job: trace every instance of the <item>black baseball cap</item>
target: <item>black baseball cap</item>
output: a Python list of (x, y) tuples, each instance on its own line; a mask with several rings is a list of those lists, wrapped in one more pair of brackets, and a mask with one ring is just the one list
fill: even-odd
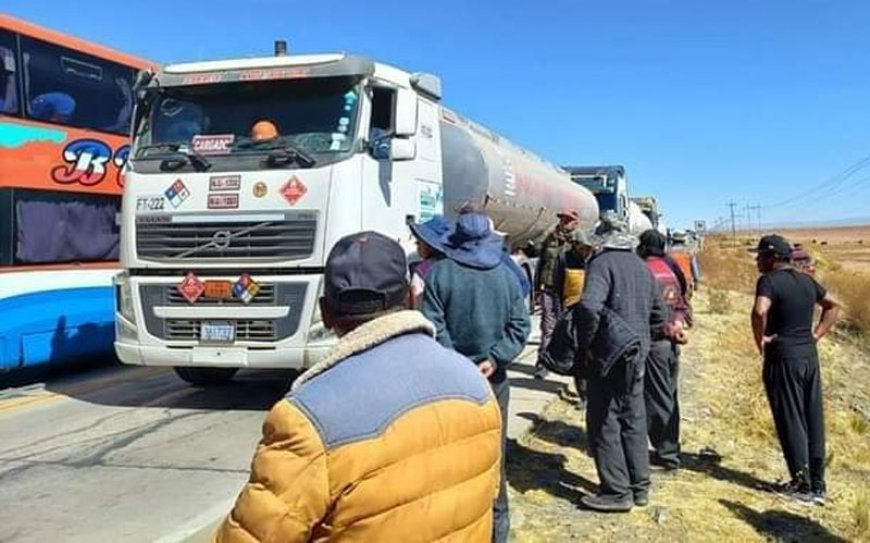
[(338, 316), (354, 316), (378, 313), (402, 305), (407, 299), (409, 286), (408, 267), (405, 252), (397, 242), (377, 232), (367, 231), (343, 237), (334, 245), (327, 259), (324, 280), (324, 294), (328, 307)]
[(790, 258), (791, 252), (791, 247), (787, 240), (781, 236), (775, 234), (762, 237), (759, 242), (757, 248), (751, 251), (761, 254), (772, 255), (785, 259)]

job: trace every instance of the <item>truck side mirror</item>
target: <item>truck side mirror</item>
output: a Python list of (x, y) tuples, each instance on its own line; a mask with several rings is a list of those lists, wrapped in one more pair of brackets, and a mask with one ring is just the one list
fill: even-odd
[(371, 156), (377, 160), (406, 161), (416, 158), (416, 143), (410, 139), (386, 136), (384, 136), (372, 141), (370, 149)]
[(415, 142), (409, 139), (398, 138), (394, 138), (391, 143), (389, 151), (389, 158), (393, 161), (402, 161), (413, 160), (416, 156), (416, 146)]
[(396, 92), (394, 117), (395, 127), (393, 132), (395, 136), (403, 137), (407, 137), (415, 135), (417, 131), (417, 108), (418, 104), (416, 92), (410, 89), (399, 88)]

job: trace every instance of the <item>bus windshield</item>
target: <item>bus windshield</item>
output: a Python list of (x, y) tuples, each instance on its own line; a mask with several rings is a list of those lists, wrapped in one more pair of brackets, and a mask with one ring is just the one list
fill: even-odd
[(208, 159), (220, 168), (221, 155), (232, 155), (237, 166), (239, 155), (261, 155), (279, 148), (292, 148), (306, 154), (318, 156), (318, 164), (323, 161), (323, 155), (335, 155), (352, 150), (358, 115), (359, 79), (352, 77), (326, 78), (214, 84), (162, 88), (139, 105), (143, 110), (135, 135), (133, 157), (135, 161), (161, 160), (180, 146), (188, 146), (194, 151), (212, 155)]

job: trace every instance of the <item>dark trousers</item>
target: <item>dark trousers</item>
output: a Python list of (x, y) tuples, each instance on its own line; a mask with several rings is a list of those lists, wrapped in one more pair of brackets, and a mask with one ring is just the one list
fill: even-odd
[(502, 423), (501, 442), (501, 478), (499, 492), (494, 505), (494, 520), (492, 542), (497, 543), (507, 543), (510, 531), (510, 523), (507, 486), (507, 469), (506, 444), (509, 413), (510, 385), (509, 379), (506, 378), (499, 382), (491, 384), (501, 412)]
[(587, 390), (588, 386), (586, 374), (586, 370), (580, 364), (576, 364), (573, 379), (578, 397), (578, 405), (583, 405), (589, 395)]
[(680, 416), (678, 395), (679, 357), (678, 347), (669, 340), (653, 342), (646, 362), (644, 392), (648, 436), (656, 455), (661, 462), (670, 467), (678, 467), (680, 463), (680, 453), (679, 432)]
[(644, 364), (642, 359), (626, 363), (619, 363), (604, 379), (592, 371), (589, 379), (586, 418), (590, 452), (595, 462), (600, 484), (599, 495), (621, 501), (648, 492), (650, 484), (645, 407), (643, 394), (644, 384)]
[(541, 304), (541, 317), (540, 321), (541, 339), (539, 347), (539, 356), (536, 366), (540, 366), (540, 353), (543, 353), (550, 341), (554, 329), (559, 317), (559, 305), (557, 295), (552, 291), (542, 291), (540, 300)]
[(824, 490), (825, 450), (825, 437), (820, 370), (817, 353), (802, 357), (785, 357), (772, 354), (765, 357), (763, 378), (777, 433), (792, 480), (811, 485), (814, 490)]

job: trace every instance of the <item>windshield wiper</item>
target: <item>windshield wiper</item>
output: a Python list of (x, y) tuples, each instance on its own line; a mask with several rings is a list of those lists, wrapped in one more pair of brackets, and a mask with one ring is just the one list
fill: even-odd
[(272, 166), (283, 164), (288, 164), (295, 162), (304, 167), (312, 167), (316, 163), (315, 159), (300, 149), (291, 145), (287, 144), (278, 149), (271, 151), (267, 157), (267, 165)]
[(248, 149), (258, 151), (271, 151), (267, 156), (266, 161), (269, 166), (292, 164), (294, 161), (304, 167), (310, 167), (316, 165), (316, 160), (306, 152), (282, 139), (278, 140), (262, 141), (253, 141), (241, 142), (235, 146), (239, 149)]
[[(189, 162), (198, 171), (204, 171), (211, 168), (211, 164), (206, 157), (194, 150), (187, 143), (167, 142), (142, 146), (137, 148), (137, 156), (141, 151), (154, 150), (165, 150), (184, 157), (186, 162)], [(169, 162), (175, 160), (170, 158), (163, 158), (160, 166), (168, 166)]]

